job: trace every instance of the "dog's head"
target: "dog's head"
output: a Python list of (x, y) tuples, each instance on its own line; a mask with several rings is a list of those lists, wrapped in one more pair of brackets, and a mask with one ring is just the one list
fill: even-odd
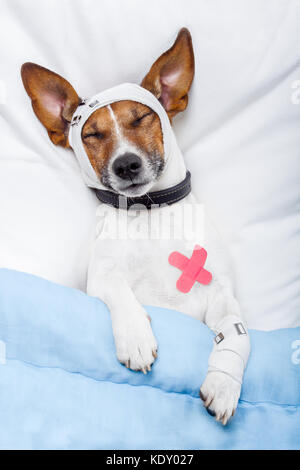
[[(128, 100), (116, 102), (96, 110), (88, 119), (82, 129), (82, 142), (92, 166), (101, 182), (105, 187), (125, 196), (139, 196), (147, 193), (157, 180), (164, 168), (164, 146), (160, 118), (152, 109), (140, 103)], [(59, 75), (33, 63), (27, 63), (22, 66), (21, 74), (24, 86), (31, 99), (34, 112), (45, 127), (51, 140), (54, 144), (66, 147), (70, 146), (68, 136), (72, 117), (81, 101), (71, 84)], [(186, 108), (188, 101), (188, 93), (194, 77), (194, 56), (191, 35), (185, 28), (180, 31), (174, 44), (170, 49), (160, 56), (142, 82), (141, 86), (153, 93), (159, 100), (165, 109), (171, 122), (174, 116)]]

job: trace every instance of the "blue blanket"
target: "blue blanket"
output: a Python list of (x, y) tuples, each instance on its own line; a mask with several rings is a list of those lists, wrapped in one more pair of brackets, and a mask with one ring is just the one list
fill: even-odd
[(116, 361), (109, 314), (104, 304), (76, 290), (59, 286), (31, 275), (2, 269), (0, 273), (0, 339), (6, 346), (6, 364), (0, 366), (0, 448), (5, 449), (300, 449), (300, 364), (294, 348), (300, 338), (300, 328), (280, 330), (269, 332), (251, 331), (252, 352), (246, 372), (242, 394), (235, 417), (227, 427), (223, 427), (207, 414), (198, 395), (200, 386), (205, 376), (208, 358), (212, 345), (212, 333), (200, 322), (176, 312), (147, 306), (159, 345), (159, 357), (149, 375), (129, 371)]

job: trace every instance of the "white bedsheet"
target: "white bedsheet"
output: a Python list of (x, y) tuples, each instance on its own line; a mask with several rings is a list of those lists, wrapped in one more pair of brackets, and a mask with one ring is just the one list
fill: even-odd
[(45, 131), (34, 115), (20, 79), (19, 69), (23, 62), (32, 61), (52, 69), (69, 79), (80, 95), (84, 97), (125, 81), (140, 82), (152, 63), (171, 43), (180, 27), (187, 26), (193, 35), (197, 69), (188, 110), (176, 121), (175, 130), (193, 176), (193, 191), (203, 200), (226, 239), (234, 261), (238, 297), (250, 328), (269, 329), (300, 325), (300, 104), (292, 104), (293, 81), (300, 80), (300, 2), (283, 0), (187, 0), (35, 0), (0, 0), (0, 218), (0, 265), (33, 273), (63, 284), (84, 289), (90, 239), (93, 232), (95, 210), (97, 202), (93, 193), (84, 186), (73, 153), (53, 146)]

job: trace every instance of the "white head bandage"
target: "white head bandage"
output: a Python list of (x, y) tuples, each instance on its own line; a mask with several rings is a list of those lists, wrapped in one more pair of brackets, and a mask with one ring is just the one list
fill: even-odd
[[(86, 154), (82, 140), (82, 130), (84, 125), (90, 116), (98, 109), (118, 101), (130, 100), (144, 104), (156, 112), (160, 119), (164, 142), (164, 149), (165, 167), (169, 165), (172, 156), (172, 160), (177, 159), (181, 164), (180, 176), (177, 168), (174, 174), (174, 182), (170, 182), (175, 184), (182, 179), (182, 175), (185, 175), (185, 170), (182, 171), (183, 162), (181, 153), (177, 145), (176, 141), (167, 113), (154, 95), (145, 89), (135, 84), (125, 83), (109, 89), (108, 89), (93, 96), (78, 107), (73, 116), (70, 128), (69, 137), (70, 144), (74, 151), (80, 166), (85, 183), (90, 187), (99, 189), (103, 189), (103, 186), (99, 180)], [(178, 172), (178, 177), (175, 173)], [(170, 177), (170, 170), (168, 172)]]

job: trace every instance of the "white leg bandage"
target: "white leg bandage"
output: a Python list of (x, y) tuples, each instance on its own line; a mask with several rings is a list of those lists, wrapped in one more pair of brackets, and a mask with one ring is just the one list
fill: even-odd
[(240, 317), (233, 315), (229, 315), (220, 321), (214, 330), (217, 334), (214, 340), (214, 345), (213, 350), (209, 358), (208, 367), (208, 373), (217, 371), (226, 374), (241, 384), (242, 383), (243, 375), (248, 359), (250, 351), (250, 342), (248, 332), (244, 322), (242, 321)]

